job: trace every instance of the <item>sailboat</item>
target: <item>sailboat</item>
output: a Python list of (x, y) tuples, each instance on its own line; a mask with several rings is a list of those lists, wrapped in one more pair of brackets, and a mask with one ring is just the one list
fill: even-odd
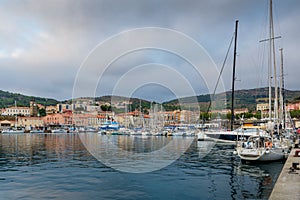
[[(273, 18), (272, 7), (272, 0), (269, 0), (269, 39), (263, 41), (269, 41), (269, 74), (268, 73), (269, 79), (268, 78), (269, 86), (269, 110), (268, 129), (269, 136), (260, 135), (249, 137), (247, 141), (237, 143), (236, 152), (240, 158), (244, 161), (273, 161), (285, 159), (289, 151), (291, 145), (289, 141), (285, 139), (281, 134), (280, 136), (279, 128), (278, 107), (278, 96), (276, 74), (275, 48), (274, 39), (279, 38), (274, 36)], [(271, 102), (272, 104), (271, 89), (271, 79), (272, 75), (274, 78), (275, 89), (274, 108), (274, 118), (272, 118), (272, 109)], [(274, 75), (271, 74), (272, 68), (274, 66)], [(277, 132), (278, 136), (274, 138), (274, 132)]]
[(211, 140), (222, 143), (232, 143), (232, 144), (236, 143), (236, 141), (243, 139), (247, 139), (251, 136), (261, 135), (265, 135), (265, 132), (264, 127), (256, 125), (250, 126), (243, 126), (243, 125), (237, 129), (233, 130), (234, 116), (234, 98), (235, 84), (234, 86), (235, 80), (235, 70), (236, 56), (237, 36), (238, 24), (238, 20), (236, 20), (235, 28), (234, 47), (234, 55), (233, 66), (232, 85), (232, 89), (231, 110), (231, 124), (230, 131), (224, 130), (210, 130), (203, 132), (199, 132), (198, 135), (198, 140)]

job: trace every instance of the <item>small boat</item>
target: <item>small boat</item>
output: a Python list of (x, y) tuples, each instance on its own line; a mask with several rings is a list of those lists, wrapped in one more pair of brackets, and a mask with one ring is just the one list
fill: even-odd
[(152, 136), (152, 133), (151, 132), (147, 130), (142, 130), (144, 131), (141, 131), (142, 136)]
[(78, 133), (80, 131), (75, 127), (71, 127), (70, 129), (69, 127), (69, 132), (72, 133)]
[(156, 131), (151, 134), (154, 136), (164, 136), (166, 134), (164, 132)]
[(2, 130), (2, 133), (7, 134), (12, 134), (23, 133), (26, 131), (23, 129), (15, 129), (9, 128), (11, 129)]
[(104, 130), (108, 129), (109, 130), (119, 130), (120, 127), (118, 123), (119, 122), (108, 120), (107, 121), (103, 123), (100, 127), (100, 129)]
[(99, 127), (98, 132), (96, 131), (98, 130), (92, 131), (94, 132), (101, 133), (99, 134), (115, 135), (119, 135), (120, 126), (119, 126), (118, 122), (114, 121), (108, 120)]
[(93, 127), (86, 127), (85, 130), (85, 132), (97, 132), (97, 129)]
[(196, 131), (191, 129), (192, 130), (187, 130), (186, 132), (186, 136), (195, 136), (196, 135)]
[(30, 133), (44, 133), (44, 131), (43, 130), (35, 129), (33, 130), (31, 130)]
[(55, 129), (50, 132), (54, 133), (66, 133), (68, 132), (64, 129)]
[(130, 132), (130, 135), (133, 136), (141, 136), (142, 135), (142, 131), (140, 130), (134, 130)]
[(186, 135), (185, 131), (179, 130), (175, 130), (171, 132), (171, 136), (185, 136)]
[(130, 131), (129, 130), (127, 131), (122, 131), (116, 132), (119, 134), (117, 135), (122, 135), (129, 136), (130, 135)]
[(78, 132), (85, 132), (85, 128), (83, 127), (79, 127)]

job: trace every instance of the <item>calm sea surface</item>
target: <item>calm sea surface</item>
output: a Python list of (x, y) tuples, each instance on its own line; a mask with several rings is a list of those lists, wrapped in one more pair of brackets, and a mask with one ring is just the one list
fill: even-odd
[[(264, 164), (242, 164), (238, 158), (232, 155), (233, 145), (215, 145), (207, 156), (202, 156), (207, 147), (207, 142), (200, 142), (194, 141), (186, 153), (170, 165), (162, 169), (153, 172), (138, 174), (121, 172), (108, 167), (97, 160), (88, 152), (77, 134), (0, 134), (0, 199), (89, 199), (218, 199), (268, 199), (284, 163), (279, 162)], [(154, 142), (162, 145), (167, 141), (166, 137), (152, 137), (136, 139), (132, 136), (110, 136), (120, 140), (127, 137), (126, 142), (130, 141), (129, 148), (137, 152), (147, 150), (147, 146)]]

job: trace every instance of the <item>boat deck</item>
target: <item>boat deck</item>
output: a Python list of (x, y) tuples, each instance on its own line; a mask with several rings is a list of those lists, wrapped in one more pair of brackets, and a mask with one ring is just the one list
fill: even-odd
[[(300, 148), (294, 148), (289, 155), (289, 156), (284, 165), (280, 175), (277, 180), (269, 199), (271, 200), (294, 199), (300, 199), (300, 169), (299, 171), (300, 164), (296, 167), (299, 168), (295, 170), (291, 170), (293, 163), (300, 163)], [(298, 157), (294, 156), (297, 151), (298, 153)]]

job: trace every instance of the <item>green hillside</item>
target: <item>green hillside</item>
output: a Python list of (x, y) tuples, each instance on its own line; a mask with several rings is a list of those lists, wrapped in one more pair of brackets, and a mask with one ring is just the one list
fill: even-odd
[[(255, 110), (257, 102), (264, 102), (268, 95), (268, 88), (258, 88), (254, 89), (250, 89), (238, 90), (235, 93), (235, 108), (247, 108), (250, 110)], [(34, 99), (38, 103), (44, 105), (54, 105), (60, 102), (54, 99), (22, 95), (22, 94), (8, 92), (0, 90), (0, 108), (8, 107), (13, 106), (16, 100), (18, 106), (29, 106), (30, 101)], [(180, 99), (176, 99), (163, 103), (164, 109), (168, 110), (180, 109), (179, 102), (183, 102), (187, 104), (194, 103), (194, 97), (185, 97)], [(219, 94), (215, 95), (215, 99), (219, 99), (221, 103), (220, 107), (225, 108), (231, 108), (231, 92), (226, 92)], [(300, 102), (300, 91), (285, 90), (286, 101), (291, 102)], [(201, 108), (201, 111), (205, 111), (208, 106), (210, 101), (211, 95), (207, 94), (197, 96), (197, 100)], [(140, 99), (136, 98), (131, 98), (130, 100), (132, 103), (130, 110), (139, 109)], [(111, 96), (103, 96), (101, 97), (96, 97), (95, 99), (96, 101), (111, 102)], [(141, 100), (142, 109), (150, 109), (150, 102), (146, 100)], [(113, 100), (123, 101), (127, 98), (124, 97), (114, 97)], [(216, 109), (219, 105), (214, 105)], [(70, 100), (64, 102), (72, 102)], [(274, 90), (272, 95), (274, 96)], [(191, 106), (186, 108), (192, 108)]]
[(30, 102), (30, 101), (35, 100), (37, 104), (38, 103), (44, 105), (54, 105), (58, 103), (58, 101), (54, 99), (45, 98), (30, 96), (23, 95), (21, 94), (8, 92), (0, 90), (0, 108), (3, 108), (15, 105), (15, 100), (17, 104), (17, 106), (29, 106)]
[[(268, 98), (268, 88), (258, 88), (254, 89), (247, 89), (239, 90), (235, 91), (235, 108), (247, 108), (250, 110), (255, 110), (256, 108), (256, 104), (264, 102), (265, 99)], [(226, 106), (222, 105), (221, 107), (225, 108), (230, 108), (231, 106), (231, 92), (224, 92), (226, 93), (216, 94), (214, 98), (219, 100), (219, 102), (224, 102)], [(297, 91), (285, 90), (285, 100), (288, 102), (293, 102), (300, 101), (300, 91)], [(208, 94), (204, 95), (201, 95), (197, 96), (198, 101), (200, 105), (202, 111), (204, 111), (208, 106), (211, 96)], [(188, 103), (193, 102), (193, 97), (186, 97), (179, 99), (183, 102), (184, 102)], [(179, 100), (175, 99), (164, 103), (164, 105), (178, 105), (178, 101)], [(272, 90), (272, 96), (274, 96), (274, 87)]]

